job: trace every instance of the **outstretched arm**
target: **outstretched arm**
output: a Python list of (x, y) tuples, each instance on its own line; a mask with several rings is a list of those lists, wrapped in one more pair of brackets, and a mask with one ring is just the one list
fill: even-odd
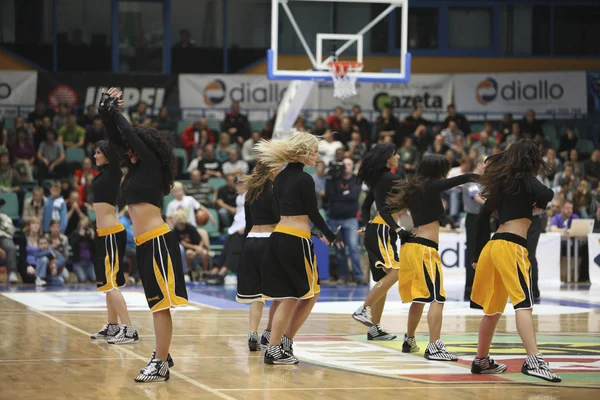
[(462, 185), (466, 183), (476, 181), (479, 177), (479, 175), (474, 173), (467, 173), (451, 178), (434, 181), (429, 185), (430, 188), (438, 193), (443, 192), (457, 186)]

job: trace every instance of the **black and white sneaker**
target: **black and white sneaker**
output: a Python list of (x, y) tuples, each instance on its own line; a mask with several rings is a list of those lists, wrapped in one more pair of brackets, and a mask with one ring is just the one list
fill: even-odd
[(283, 350), (293, 355), (293, 340), (284, 335), (282, 336), (281, 345), (283, 349)]
[(260, 344), (265, 350), (268, 345), (270, 340), (271, 331), (265, 329), (261, 337)]
[(402, 352), (405, 353), (415, 353), (420, 351), (420, 349), (418, 346), (414, 337), (408, 337), (405, 333), (404, 337), (404, 341), (402, 347)]
[(372, 321), (371, 312), (371, 307), (369, 306), (365, 307), (361, 306), (353, 313), (352, 317), (357, 321), (370, 328), (374, 325)]
[(257, 332), (252, 332), (248, 334), (248, 346), (250, 351), (257, 351), (261, 350), (261, 346), (259, 342), (260, 339)]
[(472, 363), (471, 372), (474, 374), (499, 374), (504, 373), (507, 369), (507, 365), (503, 364), (498, 364), (492, 359), (488, 356), (481, 358), (475, 358)]
[(123, 325), (120, 330), (118, 334), (108, 340), (108, 344), (128, 344), (133, 343), (139, 341), (139, 337), (138, 333), (136, 329), (130, 326)]
[(90, 336), (91, 339), (107, 339), (112, 338), (117, 335), (120, 331), (120, 326), (117, 324), (113, 324), (107, 323), (101, 330), (95, 333)]
[[(171, 353), (168, 353), (167, 358), (167, 360), (169, 368), (171, 368), (174, 366), (174, 362), (170, 354)], [(156, 350), (154, 350), (148, 362), (149, 363), (156, 360)], [(141, 368), (140, 373), (144, 370), (142, 369)]]
[(389, 341), (394, 340), (397, 336), (389, 332), (384, 329), (378, 324), (376, 324), (369, 328), (367, 335), (367, 339), (369, 340), (382, 341)]
[(291, 365), (298, 364), (299, 360), (290, 353), (286, 351), (280, 345), (272, 346), (270, 344), (265, 352), (264, 359), (264, 364), (281, 365)]
[(547, 381), (554, 382), (560, 382), (562, 381), (561, 377), (557, 375), (549, 368), (549, 364), (544, 360), (542, 354), (538, 353), (540, 354), (527, 356), (526, 360), (522, 367), (521, 371), (523, 374), (543, 379)]
[(435, 343), (429, 343), (425, 351), (424, 357), (429, 360), (444, 361), (458, 361), (458, 357), (454, 354), (448, 352), (445, 345), (442, 341), (438, 339)]
[(154, 382), (167, 381), (170, 377), (169, 366), (167, 361), (153, 360), (148, 363), (148, 364), (135, 379), (136, 382)]

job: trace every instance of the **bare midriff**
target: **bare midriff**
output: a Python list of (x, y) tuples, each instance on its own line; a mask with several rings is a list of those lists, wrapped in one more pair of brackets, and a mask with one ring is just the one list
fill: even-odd
[(278, 224), (271, 224), (269, 225), (254, 225), (251, 230), (250, 233), (272, 233), (277, 225)]
[(496, 233), (511, 233), (526, 239), (528, 230), (531, 224), (531, 220), (527, 218), (521, 218), (509, 221), (508, 221), (500, 225)]
[(140, 235), (166, 223), (165, 222), (162, 217), (161, 209), (149, 203), (128, 204), (129, 214), (131, 218), (133, 227), (133, 232), (134, 236)]
[(310, 221), (308, 215), (299, 215), (297, 216), (281, 216), (280, 221), (278, 224), (280, 226), (285, 226), (294, 228), (302, 230), (310, 233)]
[(104, 229), (112, 227), (120, 223), (116, 215), (115, 210), (116, 212), (115, 206), (108, 203), (93, 203), (93, 207), (96, 214), (96, 225), (98, 229)]
[(435, 221), (415, 228), (415, 236), (430, 240), (438, 244), (439, 244), (439, 237), (440, 225), (439, 221)]

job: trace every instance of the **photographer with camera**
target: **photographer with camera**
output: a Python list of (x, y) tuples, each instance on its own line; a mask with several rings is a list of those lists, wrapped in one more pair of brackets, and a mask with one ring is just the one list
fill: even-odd
[(354, 281), (361, 285), (368, 284), (361, 267), (357, 217), (359, 206), (359, 197), (361, 190), (354, 174), (354, 161), (349, 158), (344, 158), (342, 162), (332, 162), (329, 167), (328, 178), (326, 184), (326, 197), (328, 201), (328, 208), (329, 226), (334, 227), (341, 227), (340, 236), (345, 244), (345, 248), (336, 248), (337, 270), (338, 283), (350, 283), (348, 276), (348, 257), (344, 249), (348, 249)]

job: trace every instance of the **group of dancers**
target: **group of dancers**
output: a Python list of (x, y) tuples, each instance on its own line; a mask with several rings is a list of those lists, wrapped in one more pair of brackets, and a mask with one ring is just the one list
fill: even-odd
[[(440, 220), (444, 210), (440, 196), (443, 191), (475, 180), (481, 187), (481, 198), (486, 199), (477, 221), (478, 229), (473, 265), (475, 272), (470, 305), (485, 312), (480, 326), (477, 355), (470, 370), (475, 374), (493, 374), (505, 372), (507, 367), (490, 359), (489, 352), (496, 326), (509, 297), (516, 311), (517, 328), (527, 354), (521, 373), (554, 382), (561, 381), (538, 351), (532, 314), (533, 300), (530, 265), (526, 248), (527, 232), (533, 215), (544, 209), (554, 193), (534, 178), (538, 171), (547, 168), (535, 143), (530, 140), (520, 140), (507, 150), (487, 158), (482, 176), (472, 173), (446, 179), (451, 166), (445, 156), (425, 155), (414, 175), (400, 181), (391, 171), (398, 166), (398, 155), (392, 143), (377, 144), (362, 160), (357, 178), (370, 189), (361, 209), (363, 234), (375, 285), (352, 318), (368, 326), (368, 340), (392, 340), (397, 337), (380, 326), (387, 292), (398, 280), (401, 301), (411, 303), (402, 351), (409, 354), (420, 351), (414, 336), (426, 303), (430, 305), (428, 312), (429, 342), (424, 353), (428, 360), (457, 361), (458, 357), (448, 351), (440, 337), (445, 295), (440, 257), (438, 251)], [(170, 308), (187, 305), (187, 295), (178, 242), (162, 218), (161, 208), (163, 196), (169, 193), (174, 180), (176, 163), (171, 147), (155, 129), (141, 126), (133, 128), (121, 113), (122, 93), (111, 87), (101, 98), (99, 108), (108, 137), (97, 145), (95, 155), (96, 163), (102, 170), (92, 183), (98, 233), (96, 269), (98, 291), (106, 293), (108, 323), (91, 339), (104, 339), (115, 345), (137, 342), (140, 337), (131, 322), (125, 301), (119, 290), (125, 283), (122, 266), (126, 242), (125, 230), (116, 217), (116, 204), (119, 193), (127, 204), (133, 225), (138, 266), (148, 304), (153, 314), (156, 346), (146, 366), (134, 380), (140, 382), (166, 381), (174, 364), (169, 352), (173, 330)], [(251, 351), (264, 350), (264, 363), (278, 365), (299, 363), (293, 352), (293, 339), (310, 314), (319, 296), (320, 289), (312, 236), (331, 246), (344, 246), (338, 235), (339, 229), (332, 231), (319, 212), (313, 178), (303, 170), (304, 166), (314, 166), (318, 158), (319, 137), (298, 130), (286, 138), (258, 142), (258, 162), (251, 174), (241, 179), (240, 191), (245, 193), (246, 233), (238, 273), (237, 301), (250, 304), (248, 346)], [(261, 337), (257, 332), (266, 300), (272, 300), (267, 326)], [(492, 212), (498, 215), (500, 226), (491, 240), (485, 235)], [(414, 229), (409, 233), (398, 225), (399, 217), (406, 213), (412, 217)], [(122, 177), (121, 162), (128, 164), (128, 174)], [(374, 202), (378, 214), (371, 220), (370, 211)]]

